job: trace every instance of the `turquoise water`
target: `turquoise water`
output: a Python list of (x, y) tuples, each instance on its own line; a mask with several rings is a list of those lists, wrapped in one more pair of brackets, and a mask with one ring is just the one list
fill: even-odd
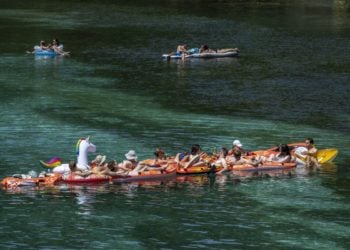
[[(266, 148), (280, 143), (300, 141), (307, 137), (314, 137), (318, 148), (338, 147), (340, 153), (334, 164), (324, 165), (320, 171), (297, 170), (264, 174), (209, 176), (179, 176), (168, 181), (94, 186), (61, 186), (40, 190), (25, 189), (1, 191), (0, 229), (0, 249), (173, 249), (194, 248), (217, 249), (348, 249), (350, 245), (349, 183), (350, 135), (349, 97), (350, 35), (349, 4), (345, 1), (243, 1), (208, 1), (203, 2), (169, 1), (80, 1), (48, 2), (40, 1), (2, 1), (0, 12), (0, 68), (1, 104), (0, 115), (1, 153), (0, 174), (1, 178), (17, 173), (25, 173), (30, 170), (41, 171), (38, 161), (59, 155), (64, 161), (75, 158), (74, 150), (77, 139), (90, 135), (98, 153), (106, 154), (108, 158), (120, 161), (129, 149), (135, 149), (140, 158), (149, 158), (156, 147), (163, 147), (169, 155), (188, 149), (193, 143), (199, 143), (208, 153), (223, 146), (230, 147), (233, 140), (239, 138), (247, 149)], [(239, 47), (241, 57), (204, 60), (164, 61), (160, 55), (173, 51), (180, 42), (194, 47), (205, 43), (214, 48)], [(72, 56), (63, 58), (37, 58), (25, 53), (42, 39), (49, 41), (55, 37), (60, 39)]]

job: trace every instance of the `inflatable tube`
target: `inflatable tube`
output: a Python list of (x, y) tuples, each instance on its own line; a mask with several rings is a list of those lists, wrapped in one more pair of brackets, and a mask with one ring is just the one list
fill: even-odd
[(36, 51), (34, 52), (35, 56), (41, 56), (54, 57), (58, 55), (59, 54), (53, 51), (48, 51), (42, 50), (40, 51)]
[[(60, 54), (58, 54), (58, 53), (52, 50), (45, 50), (41, 49), (41, 47), (36, 45), (35, 47), (34, 45), (34, 54), (37, 56), (41, 56), (54, 57)], [(63, 45), (61, 45), (57, 47), (59, 48), (57, 49), (61, 49), (59, 50), (63, 51)]]

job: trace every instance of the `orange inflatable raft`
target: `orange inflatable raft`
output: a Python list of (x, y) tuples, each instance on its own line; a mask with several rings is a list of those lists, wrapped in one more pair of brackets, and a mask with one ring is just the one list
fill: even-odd
[(219, 171), (223, 168), (219, 167), (211, 167), (210, 164), (204, 164), (202, 165), (197, 166), (193, 166), (186, 168), (185, 168), (179, 165), (176, 170), (178, 174), (199, 174), (217, 172)]
[(61, 181), (62, 176), (59, 174), (53, 173), (45, 174), (45, 175), (46, 176), (33, 178), (29, 176), (19, 175), (15, 175), (11, 177), (4, 178), (1, 182), (2, 185), (7, 188), (11, 188), (29, 186), (51, 186), (56, 184)]
[(235, 165), (234, 165), (231, 167), (230, 168), (231, 171), (265, 171), (278, 170), (291, 169), (296, 167), (296, 163), (292, 162), (288, 163), (270, 162), (264, 162), (263, 164), (255, 167), (249, 164)]
[(172, 162), (171, 161), (165, 169), (159, 169), (146, 170), (138, 173), (138, 175), (134, 175), (120, 176), (117, 178), (113, 179), (114, 184), (115, 183), (119, 183), (136, 181), (140, 181), (155, 180), (171, 178), (176, 176), (177, 164), (178, 163)]
[[(175, 162), (171, 162), (166, 164), (170, 165), (164, 169), (157, 169), (156, 170), (157, 166), (153, 165), (153, 167), (155, 169), (142, 171), (137, 174), (139, 175), (122, 175), (110, 176), (91, 174), (85, 177), (73, 174), (72, 173), (62, 176), (62, 182), (70, 184), (94, 184), (110, 182), (122, 182), (138, 180), (146, 180), (157, 179), (171, 176), (176, 174), (176, 166)], [(157, 167), (161, 167), (160, 165)]]

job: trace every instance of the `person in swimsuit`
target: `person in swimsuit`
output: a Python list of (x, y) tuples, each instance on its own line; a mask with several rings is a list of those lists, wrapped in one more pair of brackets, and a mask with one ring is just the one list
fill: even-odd
[(307, 151), (300, 153), (306, 157), (305, 163), (306, 161), (306, 167), (316, 167), (316, 168), (320, 167), (320, 164), (318, 163), (317, 156), (317, 149), (314, 144), (314, 140), (311, 138), (306, 138), (305, 141)]

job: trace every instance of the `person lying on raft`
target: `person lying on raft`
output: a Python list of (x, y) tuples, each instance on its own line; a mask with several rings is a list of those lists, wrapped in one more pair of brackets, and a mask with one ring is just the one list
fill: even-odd
[(249, 151), (248, 151), (243, 148), (243, 144), (240, 141), (240, 140), (235, 139), (232, 144), (232, 148), (229, 152), (228, 154), (231, 155), (233, 155), (235, 151), (237, 151), (241, 152), (241, 155), (248, 155), (250, 154)]
[(239, 165), (246, 164), (250, 165), (254, 167), (257, 167), (262, 164), (263, 160), (264, 159), (259, 157), (253, 156), (248, 156), (245, 158), (242, 157), (242, 155), (241, 151), (235, 150), (233, 151), (233, 155), (228, 155), (227, 158), (227, 165), (231, 166), (235, 165)]
[(258, 160), (254, 158), (255, 159), (248, 159), (250, 158), (245, 159), (241, 157), (241, 151), (235, 150), (232, 155), (228, 155), (228, 151), (226, 148), (222, 148), (221, 152), (220, 150), (220, 155), (218, 160), (214, 163), (215, 167), (222, 167), (224, 168), (217, 173), (221, 173), (229, 170), (231, 166), (236, 165), (249, 164), (255, 167), (256, 167), (262, 162)]
[(55, 40), (54, 38), (50, 47), (49, 45), (49, 49), (51, 49), (57, 53), (57, 54), (62, 55), (69, 55), (70, 53), (71, 52), (67, 52), (63, 51), (62, 46), (61, 48), (59, 40), (55, 38)]
[(191, 154), (187, 155), (186, 155), (181, 159), (180, 160), (181, 153), (178, 153), (175, 158), (175, 162), (176, 162), (182, 167), (186, 169), (192, 166), (208, 165), (207, 164), (209, 163), (205, 161), (205, 158), (209, 155), (203, 151), (201, 149), (200, 145), (196, 144), (191, 148)]
[(290, 149), (288, 145), (286, 144), (280, 144), (279, 147), (279, 151), (277, 154), (273, 154), (269, 157), (266, 159), (263, 160), (265, 161), (274, 162), (285, 163), (295, 161), (294, 157), (291, 156)]
[(199, 53), (218, 53), (214, 50), (209, 48), (208, 45), (202, 45), (199, 51)]
[(99, 173), (100, 175), (111, 176), (127, 176), (129, 172), (129, 170), (118, 166), (118, 164), (115, 160), (111, 160), (113, 161), (110, 161), (103, 166), (105, 166), (103, 170), (101, 167), (101, 172)]
[(167, 165), (170, 163), (168, 162), (173, 160), (171, 158), (167, 158), (167, 157), (165, 153), (163, 149), (157, 148), (154, 153), (154, 159), (151, 163), (150, 161), (143, 162), (147, 165), (151, 167), (155, 167), (158, 168), (162, 166)]
[(139, 174), (140, 172), (150, 170), (161, 170), (165, 169), (168, 165), (162, 167), (154, 166), (150, 166), (143, 162), (139, 162), (135, 151), (134, 150), (130, 150), (125, 156), (127, 160), (124, 160), (123, 163), (119, 164), (118, 167), (121, 171), (125, 171), (128, 175), (132, 175), (134, 176)]
[(69, 166), (70, 172), (71, 174), (83, 177), (86, 177), (88, 176), (93, 172), (89, 171), (83, 171), (77, 168), (77, 164), (76, 161), (72, 160), (69, 161)]

